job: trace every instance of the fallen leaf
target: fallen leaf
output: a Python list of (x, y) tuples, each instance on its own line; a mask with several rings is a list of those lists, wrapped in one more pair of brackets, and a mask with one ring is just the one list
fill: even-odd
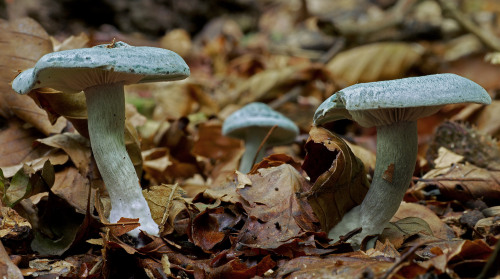
[(51, 188), (52, 192), (69, 203), (78, 213), (85, 214), (87, 208), (88, 202), (92, 205), (95, 203), (93, 201), (95, 189), (92, 189), (91, 198), (90, 202), (88, 199), (89, 186), (90, 188), (89, 182), (87, 178), (83, 176), (79, 170), (73, 167), (68, 167), (60, 171), (55, 174), (55, 180), (54, 184)]
[(285, 244), (292, 242), (297, 238), (301, 238), (305, 232), (313, 232), (317, 230), (316, 219), (308, 203), (301, 199), (297, 198), (296, 193), (300, 193), (308, 190), (309, 186), (305, 180), (296, 169), (289, 165), (285, 164), (279, 166), (265, 169), (259, 169), (257, 173), (248, 175), (253, 184), (237, 191), (247, 203), (243, 203), (243, 207), (247, 213), (249, 217), (238, 235), (238, 242), (243, 245), (249, 247), (265, 249), (276, 249)]
[(20, 120), (14, 117), (10, 119), (2, 129), (0, 129), (0, 167), (4, 168), (5, 167), (16, 165), (42, 157), (52, 148), (39, 144), (33, 144), (37, 139), (44, 137), (40, 132), (33, 128), (25, 128)]
[(308, 200), (319, 219), (323, 230), (328, 231), (335, 226), (350, 209), (360, 204), (368, 190), (369, 185), (367, 180), (363, 163), (357, 158), (354, 155), (347, 145), (341, 139), (322, 127), (312, 127), (309, 133), (310, 137), (306, 143), (305, 148), (307, 152), (302, 167), (309, 176), (313, 185), (310, 191), (301, 194), (309, 199)]
[(291, 260), (280, 266), (276, 273), (275, 278), (295, 278), (299, 279), (314, 278), (346, 278), (345, 276), (352, 278), (361, 278), (370, 273), (375, 278), (381, 278), (385, 273), (394, 263), (387, 259), (378, 259), (372, 258), (360, 252), (355, 252), (347, 255), (330, 255), (323, 258), (317, 257), (299, 257)]
[(27, 236), (27, 234), (31, 229), (32, 227), (28, 220), (22, 217), (13, 209), (9, 207), (0, 207), (0, 216), (1, 220), (0, 227), (0, 238), (5, 240), (10, 239), (21, 239)]
[(415, 195), (423, 199), (427, 196), (426, 192), (437, 188), (439, 191), (438, 198), (448, 200), (456, 200), (465, 202), (477, 199), (481, 199), (488, 204), (496, 204), (500, 197), (500, 171), (483, 169), (468, 163), (454, 165), (448, 168), (436, 169), (431, 170), (424, 175), (414, 188), (410, 189), (411, 194)]
[(207, 209), (196, 216), (193, 221), (191, 237), (194, 244), (202, 248), (205, 252), (209, 252), (218, 245), (222, 245), (223, 241), (227, 240), (232, 228), (236, 226), (242, 219), (242, 215), (233, 213), (231, 208), (217, 207), (218, 208)]
[(163, 225), (161, 232), (162, 235), (171, 234), (174, 230), (174, 226), (177, 219), (183, 212), (188, 210), (187, 206), (187, 202), (182, 196), (184, 192), (180, 187), (175, 187), (175, 185), (160, 185), (156, 186), (152, 186), (147, 189), (143, 190), (143, 194), (149, 206), (153, 218), (157, 224)]
[(80, 172), (81, 174), (86, 175), (88, 174), (91, 157), (91, 153), (90, 144), (88, 140), (82, 136), (78, 134), (70, 133), (64, 133), (45, 138), (37, 140), (46, 145), (57, 148), (60, 148), (66, 152)]
[(346, 86), (361, 82), (370, 82), (402, 78), (405, 73), (421, 58), (424, 50), (420, 45), (400, 42), (379, 42), (360, 46), (342, 52), (336, 55), (332, 60), (328, 62), (326, 67), (333, 73), (334, 77), (344, 82)]

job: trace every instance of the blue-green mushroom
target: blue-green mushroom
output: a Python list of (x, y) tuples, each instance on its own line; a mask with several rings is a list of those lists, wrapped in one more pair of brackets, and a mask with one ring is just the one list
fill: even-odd
[[(470, 80), (454, 74), (438, 74), (426, 76), (357, 84), (338, 91), (320, 105), (314, 114), (314, 125), (319, 126), (340, 119), (350, 119), (365, 127), (377, 127), (377, 143), (376, 164), (373, 178), (369, 191), (360, 205), (355, 207), (345, 214), (340, 223), (330, 230), (329, 237), (335, 242), (342, 236), (358, 228), (362, 229), (361, 233), (355, 235), (349, 240), (355, 247), (359, 247), (363, 239), (367, 236), (380, 234), (398, 209), (405, 193), (409, 186), (416, 163), (417, 151), (417, 119), (434, 114), (445, 105), (450, 104), (467, 103), (490, 104), (491, 99), (487, 92), (479, 85)], [(375, 242), (371, 241), (368, 245), (372, 247)]]
[(125, 148), (124, 141), (125, 108), (124, 91), (124, 86), (129, 84), (164, 81), (170, 81), (184, 79), (190, 75), (189, 68), (183, 59), (175, 53), (165, 49), (150, 47), (134, 47), (122, 42), (113, 42), (112, 44), (50, 53), (40, 58), (33, 68), (24, 71), (17, 76), (12, 84), (12, 89), (21, 94), (25, 94), (36, 88), (47, 87), (66, 93), (76, 93), (84, 91), (86, 98), (89, 133), (92, 151), (96, 162), (110, 197), (112, 207), (109, 218), (109, 222), (117, 222), (121, 217), (132, 218), (139, 218), (140, 226), (128, 234), (137, 237), (140, 229), (152, 235), (158, 235), (159, 231), (158, 225), (153, 220), (147, 203), (142, 194), (142, 190), (135, 170)]
[[(254, 157), (258, 163), (264, 156), (266, 148), (270, 146), (287, 144), (293, 141), (298, 134), (299, 130), (295, 123), (280, 113), (273, 110), (266, 104), (258, 102), (254, 102), (247, 105), (236, 111), (225, 119), (222, 129), (222, 133), (227, 136), (244, 140), (245, 144), (245, 151), (239, 165), (239, 171), (243, 173), (248, 173), (251, 169), (253, 165)], [(271, 129), (276, 124), (276, 128), (259, 151), (258, 149), (261, 143)]]

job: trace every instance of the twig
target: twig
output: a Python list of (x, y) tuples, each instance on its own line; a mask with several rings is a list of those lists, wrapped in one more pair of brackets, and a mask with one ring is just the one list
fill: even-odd
[(420, 182), (431, 182), (448, 181), (467, 182), (483, 182), (488, 181), (487, 179), (479, 178), (449, 178), (443, 177), (441, 178), (431, 178), (427, 179), (421, 178), (413, 178), (413, 181)]
[(405, 261), (412, 255), (414, 254), (416, 250), (423, 246), (433, 242), (436, 242), (436, 240), (426, 240), (428, 241), (424, 241), (412, 247), (395, 262), (394, 265), (389, 268), (381, 279), (387, 279), (396, 268)]
[(455, 20), (467, 31), (471, 33), (477, 37), (481, 42), (489, 48), (496, 51), (500, 51), (500, 41), (495, 35), (483, 30), (479, 27), (462, 13), (448, 0), (436, 0), (441, 7), (444, 13), (448, 15)]
[(274, 100), (268, 104), (272, 109), (276, 109), (278, 108), (287, 102), (295, 100), (300, 94), (302, 91), (304, 87), (302, 86), (295, 86), (289, 91), (280, 97)]
[(266, 136), (262, 141), (258, 148), (256, 153), (254, 157), (252, 163), (252, 167), (256, 162), (256, 160), (258, 155), (260, 151), (263, 147), (272, 133), (277, 127), (277, 125), (274, 125), (269, 131)]
[(166, 207), (160, 224), (161, 226), (160, 233), (163, 232), (165, 223), (166, 223), (168, 217), (170, 212), (170, 205), (173, 198), (174, 193), (176, 192), (178, 187), (178, 183), (175, 183), (172, 189), (166, 204), (165, 207)]
[(329, 61), (335, 56), (342, 50), (344, 49), (346, 44), (346, 40), (345, 37), (338, 37), (328, 51), (322, 54), (318, 61), (320, 63), (326, 64)]

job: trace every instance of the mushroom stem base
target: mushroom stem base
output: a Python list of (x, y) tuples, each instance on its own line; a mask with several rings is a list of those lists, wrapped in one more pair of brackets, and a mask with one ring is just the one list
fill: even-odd
[(142, 193), (142, 189), (132, 162), (127, 153), (124, 141), (125, 107), (123, 83), (115, 83), (87, 88), (85, 92), (88, 114), (88, 127), (92, 150), (96, 163), (109, 194), (112, 207), (109, 218), (109, 222), (116, 223), (121, 217), (132, 218), (139, 218), (141, 226), (131, 231), (128, 235), (138, 236), (139, 230), (143, 230), (150, 234), (158, 235), (159, 230), (157, 225), (152, 218), (148, 205)]
[(329, 233), (329, 237), (336, 241), (340, 237), (357, 228), (363, 228), (360, 233), (352, 237), (349, 241), (356, 247), (360, 245), (363, 239), (367, 236), (380, 234), (394, 215), (398, 209), (406, 191), (409, 187), (415, 166), (418, 146), (417, 137), (417, 121), (403, 122), (390, 125), (377, 127), (377, 155), (374, 176), (370, 188), (361, 205), (355, 207), (348, 212), (343, 218)]

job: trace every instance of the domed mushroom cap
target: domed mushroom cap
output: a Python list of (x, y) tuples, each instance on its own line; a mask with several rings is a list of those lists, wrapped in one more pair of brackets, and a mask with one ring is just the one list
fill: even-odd
[(120, 82), (127, 84), (177, 80), (187, 78), (190, 73), (189, 68), (183, 59), (175, 53), (166, 49), (151, 47), (134, 47), (122, 42), (118, 42), (108, 45), (100, 45), (93, 47), (55, 52), (44, 55), (33, 68), (20, 73), (13, 82), (12, 89), (21, 94), (25, 94), (35, 88), (48, 87), (67, 93), (74, 93), (82, 91), (86, 88), (102, 84), (110, 84)]
[(468, 103), (491, 104), (491, 99), (485, 89), (469, 79), (453, 74), (437, 74), (427, 76), (406, 78), (402, 79), (356, 84), (343, 89), (332, 95), (319, 106), (314, 116), (314, 124), (319, 125), (341, 119), (351, 119), (366, 127), (389, 125), (396, 122), (409, 121), (414, 121), (420, 118), (434, 114), (443, 106), (449, 104)]
[(257, 129), (264, 129), (268, 130), (275, 125), (277, 125), (277, 127), (270, 136), (267, 142), (270, 145), (286, 144), (292, 142), (299, 132), (298, 127), (291, 120), (279, 113), (271, 109), (270, 107), (263, 103), (256, 102), (247, 105), (230, 115), (224, 122), (222, 129), (222, 134), (232, 137), (242, 139), (246, 138), (247, 133), (251, 133)]

